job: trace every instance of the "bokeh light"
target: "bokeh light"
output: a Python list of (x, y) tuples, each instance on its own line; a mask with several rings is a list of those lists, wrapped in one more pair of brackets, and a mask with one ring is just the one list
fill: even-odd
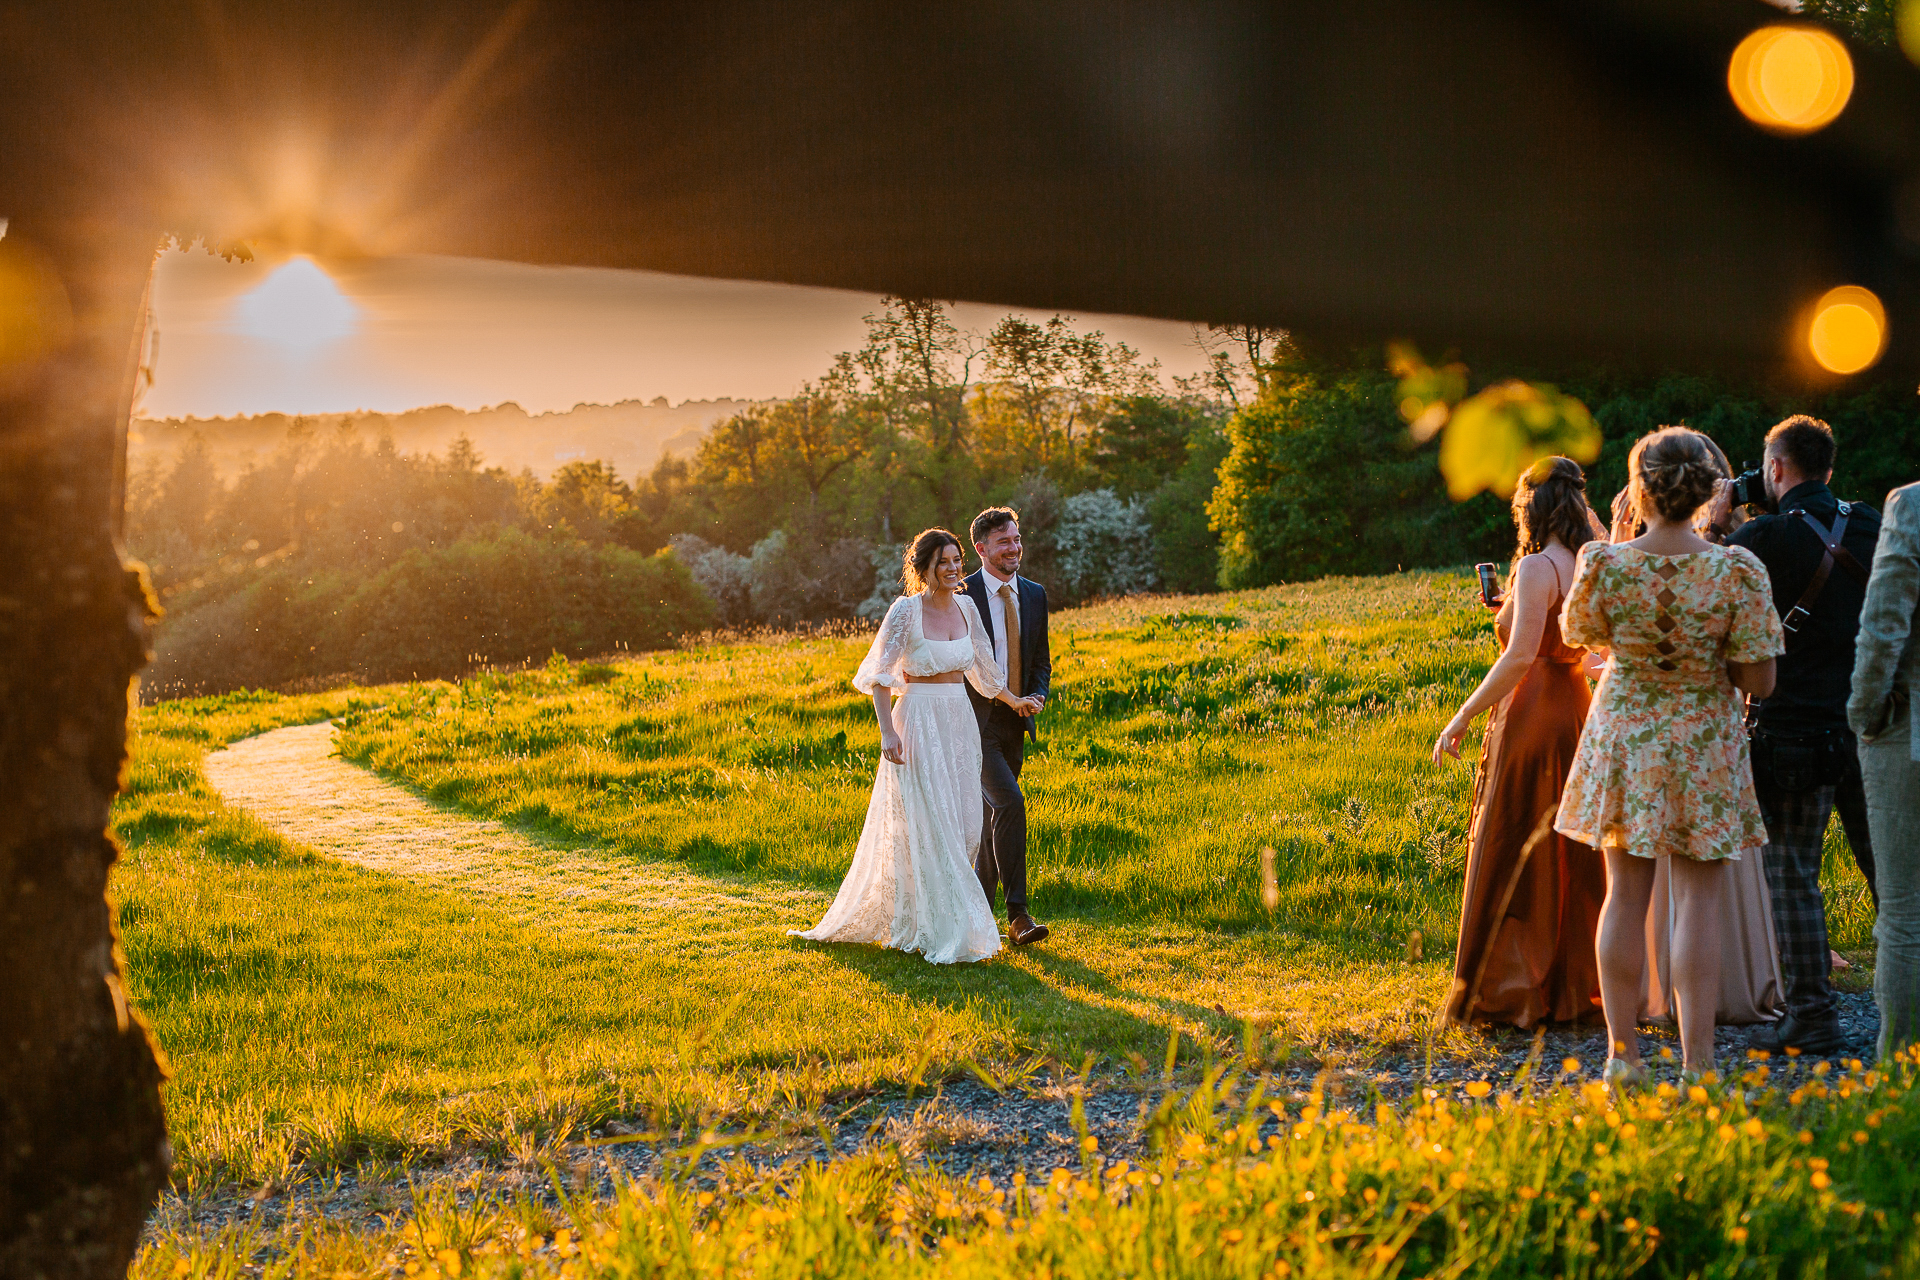
[(1804, 134), (1820, 129), (1838, 117), (1850, 98), (1855, 78), (1851, 59), (1840, 39), (1823, 30), (1809, 27), (1774, 25), (1757, 30), (1739, 43), (1728, 66), (1728, 87), (1737, 106), (1750, 120), (1772, 131), (1787, 134)]
[(281, 266), (256, 288), (238, 300), (237, 311), (241, 329), (249, 335), (280, 346), (292, 354), (303, 355), (354, 333), (359, 312), (322, 268), (309, 257), (298, 256)]
[(1896, 38), (1903, 52), (1916, 64), (1920, 64), (1920, 0), (1901, 0), (1896, 12)]
[(1885, 349), (1888, 331), (1884, 307), (1873, 292), (1858, 286), (1842, 286), (1826, 292), (1814, 306), (1807, 339), (1810, 353), (1822, 367), (1839, 375), (1856, 373), (1874, 364)]

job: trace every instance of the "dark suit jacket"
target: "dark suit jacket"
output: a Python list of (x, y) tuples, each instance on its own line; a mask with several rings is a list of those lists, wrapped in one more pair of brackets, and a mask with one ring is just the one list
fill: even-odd
[[(1867, 586), (1836, 563), (1804, 621), (1787, 635), (1785, 652), (1777, 659), (1775, 692), (1758, 706), (1757, 721), (1761, 727), (1780, 734), (1844, 730), (1859, 624)], [(1727, 542), (1751, 550), (1768, 570), (1777, 611), (1784, 619), (1803, 595), (1825, 554), (1821, 539), (1792, 510), (1803, 509), (1830, 529), (1836, 517), (1839, 503), (1826, 484), (1810, 481), (1781, 496), (1781, 514), (1760, 515), (1735, 530)], [(1864, 568), (1872, 565), (1880, 529), (1880, 517), (1872, 508), (1852, 503), (1842, 544)]]
[[(1015, 580), (1020, 620), (1021, 686), (1012, 691), (1018, 696), (1047, 697), (1050, 689), (1051, 665), (1047, 628), (1047, 603), (1045, 590), (1039, 584), (1018, 576)], [(991, 641), (996, 639), (983, 571), (977, 570), (965, 580), (964, 591), (974, 602)], [(967, 687), (977, 717), (983, 727), (997, 704), (978, 695), (969, 683)], [(1032, 717), (1018, 717), (1028, 735), (1038, 738)]]

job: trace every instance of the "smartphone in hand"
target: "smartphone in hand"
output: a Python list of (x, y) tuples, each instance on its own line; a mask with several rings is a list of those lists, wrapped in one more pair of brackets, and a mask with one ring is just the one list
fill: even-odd
[(1479, 581), (1480, 595), (1483, 605), (1489, 608), (1498, 608), (1503, 600), (1500, 594), (1497, 569), (1494, 564), (1483, 562), (1475, 566)]

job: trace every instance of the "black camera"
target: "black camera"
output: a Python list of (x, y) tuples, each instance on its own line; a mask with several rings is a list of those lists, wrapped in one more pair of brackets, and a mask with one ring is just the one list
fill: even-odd
[(1762, 469), (1748, 463), (1741, 473), (1732, 480), (1730, 487), (1731, 504), (1736, 507), (1745, 506), (1753, 507), (1765, 512), (1772, 512), (1775, 508), (1774, 500), (1766, 491)]

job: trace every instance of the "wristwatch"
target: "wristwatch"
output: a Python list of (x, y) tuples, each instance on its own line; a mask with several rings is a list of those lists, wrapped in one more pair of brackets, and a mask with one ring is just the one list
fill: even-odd
[(1729, 528), (1717, 523), (1709, 523), (1704, 532), (1708, 535), (1709, 540), (1723, 545), (1730, 532)]

